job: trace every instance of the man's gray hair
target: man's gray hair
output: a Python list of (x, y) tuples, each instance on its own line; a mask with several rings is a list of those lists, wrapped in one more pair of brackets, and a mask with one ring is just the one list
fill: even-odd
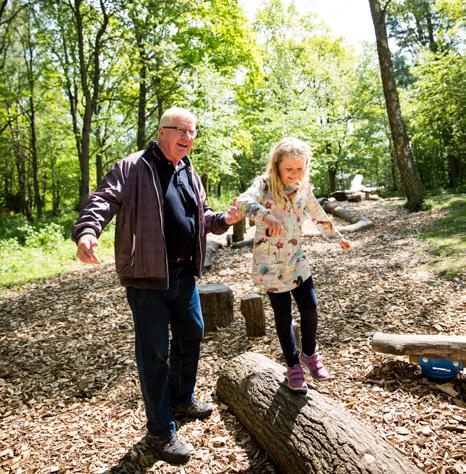
[(171, 107), (165, 111), (161, 117), (159, 127), (167, 126), (171, 124), (171, 121), (175, 118), (180, 118), (192, 120), (196, 125), (197, 120), (194, 114), (188, 110), (184, 108), (180, 107)]

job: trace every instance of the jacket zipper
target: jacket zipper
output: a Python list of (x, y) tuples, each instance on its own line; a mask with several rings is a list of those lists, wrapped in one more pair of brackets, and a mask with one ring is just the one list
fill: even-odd
[(136, 235), (137, 234), (133, 233), (132, 243), (131, 254), (131, 267), (134, 267), (135, 255), (136, 237)]
[[(161, 223), (161, 230), (163, 241), (165, 246), (165, 237), (163, 229), (164, 227), (163, 216), (161, 210), (161, 206), (160, 197), (157, 188), (155, 180), (155, 176), (153, 171), (149, 163), (142, 157), (143, 162), (147, 165), (150, 171), (152, 178), (152, 180), (157, 199), (158, 203), (159, 214)], [(168, 291), (169, 287), (169, 278), (168, 261), (166, 249), (165, 247), (165, 259), (166, 275), (167, 275), (166, 282), (166, 288)]]
[[(198, 210), (198, 233), (197, 238), (199, 250), (200, 260), (200, 267), (199, 276), (202, 277), (202, 273), (204, 261), (204, 256), (202, 251), (201, 236), (201, 228), (200, 210)], [(199, 209), (200, 209), (199, 196), (200, 195), (199, 191), (197, 191), (194, 178), (194, 174), (191, 167), (189, 166), (188, 168), (190, 172), (191, 176), (191, 182), (193, 186), (194, 191), (196, 195), (196, 201), (197, 199)]]

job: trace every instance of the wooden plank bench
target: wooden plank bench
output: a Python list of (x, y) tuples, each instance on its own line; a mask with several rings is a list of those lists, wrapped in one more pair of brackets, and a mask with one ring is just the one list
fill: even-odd
[(371, 343), (373, 351), (381, 353), (408, 356), (410, 361), (421, 365), (424, 374), (430, 378), (446, 380), (455, 377), (462, 369), (466, 364), (466, 336), (430, 335), (400, 334), (395, 334), (376, 332), (373, 337)]

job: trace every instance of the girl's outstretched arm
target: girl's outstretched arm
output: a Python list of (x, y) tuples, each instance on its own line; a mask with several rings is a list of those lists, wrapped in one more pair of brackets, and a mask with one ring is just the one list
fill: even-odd
[(337, 229), (326, 213), (321, 206), (315, 197), (312, 191), (309, 188), (309, 198), (308, 205), (310, 217), (312, 221), (323, 235), (328, 238), (340, 238), (339, 243), (340, 247), (344, 250), (349, 250), (351, 247), (351, 243), (343, 237), (343, 236)]

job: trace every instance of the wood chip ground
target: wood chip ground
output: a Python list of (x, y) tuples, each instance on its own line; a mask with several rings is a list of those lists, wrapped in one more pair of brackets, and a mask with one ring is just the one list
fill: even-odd
[[(235, 316), (231, 326), (207, 333), (203, 343), (196, 394), (199, 399), (213, 403), (216, 409), (207, 421), (180, 422), (179, 437), (196, 451), (189, 463), (181, 467), (171, 466), (155, 458), (144, 441), (145, 417), (133, 354), (133, 329), (124, 289), (119, 286), (111, 262), (95, 269), (87, 267), (76, 272), (3, 292), (0, 296), (0, 472), (5, 473), (271, 473), (277, 472), (270, 460), (216, 395), (215, 389), (217, 377), (226, 361), (245, 351), (258, 351), (279, 362), (283, 361), (274, 328), (270, 305), (265, 298), (266, 336), (248, 339), (239, 306), (242, 295), (255, 291), (250, 280), (251, 248), (218, 250), (211, 271), (204, 276), (202, 283), (227, 283), (235, 294)], [(354, 248), (348, 253), (341, 252), (336, 245), (315, 237), (306, 238), (305, 251), (311, 263), (320, 306), (319, 345), (326, 364), (334, 376), (330, 381), (318, 385), (308, 380), (314, 388), (340, 402), (352, 413), (407, 456), (426, 473), (466, 474), (466, 377), (462, 374), (454, 382), (434, 383), (422, 377), (418, 366), (409, 363), (407, 358), (372, 353), (369, 341), (374, 332), (466, 335), (464, 276), (454, 280), (432, 274), (427, 265), (433, 258), (417, 235), (421, 227), (432, 223), (438, 214), (431, 212), (409, 214), (400, 207), (379, 202), (346, 205), (376, 222), (373, 228), (350, 235)]]

